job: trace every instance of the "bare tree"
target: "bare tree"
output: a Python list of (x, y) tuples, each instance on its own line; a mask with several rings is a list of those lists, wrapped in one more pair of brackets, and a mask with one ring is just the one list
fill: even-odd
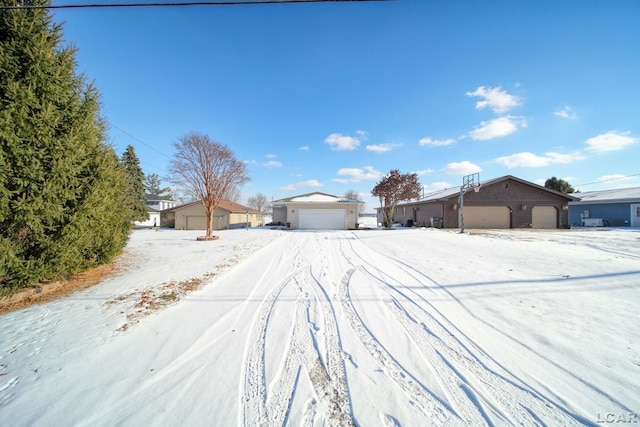
[(396, 207), (399, 202), (413, 199), (417, 199), (420, 195), (421, 189), (418, 179), (418, 175), (415, 173), (402, 174), (396, 169), (386, 174), (376, 185), (372, 191), (372, 195), (379, 197), (383, 213), (385, 226), (389, 228)]
[(193, 131), (181, 137), (174, 145), (176, 153), (170, 164), (171, 179), (175, 183), (181, 185), (189, 192), (197, 195), (203, 205), (207, 219), (206, 238), (211, 239), (213, 235), (213, 214), (215, 209), (230, 189), (241, 186), (250, 180), (244, 163), (236, 159), (234, 153), (225, 145), (214, 141), (207, 135)]
[(236, 203), (239, 202), (241, 193), (238, 187), (236, 186), (232, 186), (232, 187), (228, 189), (225, 193), (223, 197), (223, 200), (231, 201)]
[[(349, 189), (349, 190), (345, 192), (344, 197), (348, 199), (356, 200), (360, 200), (360, 194), (354, 190), (353, 189)], [(359, 205), (358, 210), (358, 214), (360, 214), (364, 211), (365, 205), (364, 203)]]
[(257, 193), (256, 195), (248, 198), (247, 201), (248, 206), (253, 208), (261, 212), (265, 213), (268, 207), (268, 200), (265, 195), (261, 193)]

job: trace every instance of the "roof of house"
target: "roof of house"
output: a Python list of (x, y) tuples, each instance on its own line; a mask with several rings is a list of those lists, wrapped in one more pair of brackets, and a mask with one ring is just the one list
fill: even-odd
[(632, 187), (626, 188), (578, 193), (575, 194), (579, 197), (579, 200), (571, 203), (572, 204), (607, 203), (621, 203), (640, 202), (640, 187)]
[(358, 200), (341, 197), (325, 193), (319, 192), (309, 193), (290, 197), (273, 201), (274, 204), (278, 203), (282, 203), (282, 204), (299, 202), (318, 203), (361, 203), (365, 203)]
[(173, 201), (172, 199), (166, 196), (162, 196), (155, 194), (146, 193), (145, 196), (146, 200), (149, 201)]
[[(257, 210), (234, 202), (225, 200), (221, 200), (217, 207), (218, 208), (226, 210), (231, 213), (243, 213), (260, 214), (261, 212)], [(172, 211), (176, 211), (188, 207), (201, 204), (202, 203), (199, 201), (189, 203), (168, 209)]]
[(230, 201), (223, 200), (219, 203), (218, 207), (226, 210), (232, 213), (262, 213), (255, 209)]
[[(516, 177), (511, 175), (507, 175), (497, 178), (481, 181), (480, 182), (480, 188), (483, 186), (488, 186), (508, 180), (512, 180), (535, 187), (541, 190), (565, 197), (569, 200), (578, 200), (578, 197), (570, 194), (565, 194), (539, 185)], [(408, 205), (420, 203), (439, 201), (444, 201), (453, 197), (458, 197), (462, 188), (458, 186), (432, 192), (425, 195), (419, 199), (408, 203), (404, 203), (403, 205)]]

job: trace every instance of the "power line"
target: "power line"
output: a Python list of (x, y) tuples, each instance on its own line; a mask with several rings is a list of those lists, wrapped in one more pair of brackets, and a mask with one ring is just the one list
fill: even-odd
[(111, 127), (116, 129), (133, 139), (159, 154), (168, 159), (171, 159), (171, 157), (161, 152), (152, 146), (150, 145), (138, 138), (126, 131), (112, 124), (110, 124)]
[(67, 9), (90, 8), (106, 8), (129, 7), (174, 7), (197, 6), (217, 6), (250, 5), (281, 4), (304, 3), (335, 3), (358, 2), (388, 2), (397, 0), (257, 0), (253, 1), (249, 0), (238, 0), (236, 1), (197, 1), (175, 2), (160, 2), (138, 3), (101, 3), (79, 4), (53, 5), (22, 5), (8, 6), (4, 5), (0, 6), (0, 10), (39, 9)]
[(582, 186), (601, 184), (601, 183), (619, 180), (626, 179), (633, 177), (640, 176), (640, 173), (636, 174), (634, 174), (625, 176), (617, 177), (604, 180), (600, 180), (598, 181), (575, 185), (575, 187), (584, 187)]

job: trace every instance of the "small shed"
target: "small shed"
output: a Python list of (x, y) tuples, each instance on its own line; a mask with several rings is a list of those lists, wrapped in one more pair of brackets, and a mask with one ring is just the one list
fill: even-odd
[[(482, 181), (479, 192), (470, 191), (464, 194), (464, 223), (466, 228), (495, 228), (500, 229), (523, 228), (555, 229), (568, 227), (568, 203), (578, 199), (574, 196), (555, 191), (513, 176), (508, 175), (498, 178)], [(427, 194), (419, 200), (398, 205), (394, 215), (394, 222), (412, 225), (451, 228), (458, 228), (461, 223), (461, 210), (459, 204), (460, 186)], [(378, 207), (378, 222), (382, 222), (382, 210)]]
[(358, 209), (364, 202), (319, 192), (315, 192), (272, 201), (273, 222), (283, 224), (295, 229), (353, 229), (357, 228)]
[(600, 226), (623, 227), (640, 227), (640, 187), (625, 188), (578, 193), (574, 194), (580, 199), (569, 203), (569, 221), (571, 226)]

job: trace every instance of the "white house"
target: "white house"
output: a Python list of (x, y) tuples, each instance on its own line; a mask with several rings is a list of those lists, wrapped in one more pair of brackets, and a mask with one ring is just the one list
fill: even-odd
[(315, 192), (278, 200), (272, 201), (273, 217), (273, 222), (282, 224), (294, 229), (354, 229), (358, 227), (358, 209), (364, 202), (319, 192)]
[(160, 211), (175, 207), (176, 202), (167, 198), (153, 194), (145, 194), (146, 201), (145, 202), (149, 217), (146, 221), (135, 221), (133, 226), (140, 227), (159, 227), (161, 224), (161, 215)]

